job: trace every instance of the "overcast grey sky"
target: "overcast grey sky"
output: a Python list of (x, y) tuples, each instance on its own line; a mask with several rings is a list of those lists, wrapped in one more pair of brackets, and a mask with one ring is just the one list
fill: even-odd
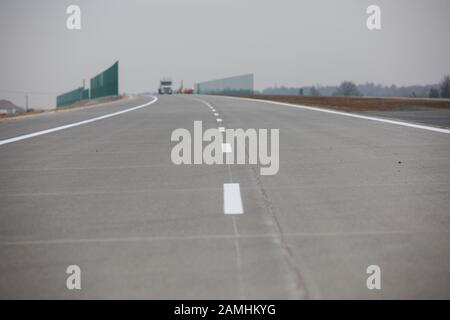
[[(445, 0), (185, 0), (0, 0), (0, 99), (8, 98), (20, 105), (24, 105), (23, 95), (5, 92), (5, 90), (49, 93), (49, 95), (31, 95), (31, 107), (55, 106), (55, 95), (75, 88), (116, 61), (120, 60), (120, 92), (156, 91), (160, 77), (171, 76), (177, 84), (183, 79), (186, 86), (191, 86), (195, 82), (245, 73), (254, 73), (256, 89), (274, 85), (303, 86), (316, 84), (329, 85), (337, 84), (344, 80), (352, 80), (358, 83), (372, 81), (378, 83), (403, 85), (437, 83), (445, 73), (450, 73), (450, 0)], [(369, 31), (366, 27), (366, 7), (371, 4), (378, 4), (382, 10), (382, 31)], [(82, 12), (82, 31), (69, 31), (66, 27), (66, 8), (71, 4), (80, 5)]]

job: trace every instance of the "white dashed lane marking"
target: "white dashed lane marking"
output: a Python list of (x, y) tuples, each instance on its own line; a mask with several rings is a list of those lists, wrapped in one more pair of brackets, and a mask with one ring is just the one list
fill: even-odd
[(232, 151), (231, 144), (229, 143), (223, 143), (222, 146), (222, 152), (225, 153), (231, 153)]
[(225, 183), (224, 186), (224, 214), (228, 214), (232, 215), (237, 214), (242, 214), (244, 213), (241, 196), (240, 189), (240, 185), (237, 183)]

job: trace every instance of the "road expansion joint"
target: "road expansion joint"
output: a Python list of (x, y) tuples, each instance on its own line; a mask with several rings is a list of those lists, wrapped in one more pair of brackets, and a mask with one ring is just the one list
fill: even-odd
[(273, 230), (273, 236), (274, 241), (280, 248), (289, 272), (289, 277), (293, 283), (293, 298), (298, 299), (306, 299), (317, 298), (312, 295), (308, 289), (307, 281), (305, 279), (305, 267), (298, 266), (295, 262), (293, 253), (288, 243), (285, 238), (282, 228), (276, 214), (276, 210), (266, 191), (259, 174), (260, 170), (259, 165), (251, 167), (252, 176), (253, 175), (259, 192), (263, 201), (263, 205), (266, 210), (267, 215), (265, 217), (268, 221), (267, 224), (272, 226)]

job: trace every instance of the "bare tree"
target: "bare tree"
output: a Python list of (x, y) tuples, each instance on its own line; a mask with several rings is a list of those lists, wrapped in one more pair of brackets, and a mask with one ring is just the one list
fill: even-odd
[(358, 88), (353, 82), (349, 81), (346, 81), (342, 82), (334, 94), (336, 96), (362, 96), (362, 95), (358, 89)]
[(439, 90), (433, 87), (432, 87), (429, 92), (429, 98), (437, 98), (441, 97), (439, 95)]
[(440, 94), (442, 98), (450, 98), (450, 76), (448, 75), (446, 75), (443, 79), (440, 84)]
[(315, 86), (311, 87), (310, 91), (310, 95), (313, 96), (319, 96), (321, 95), (319, 90), (315, 87), (313, 87)]

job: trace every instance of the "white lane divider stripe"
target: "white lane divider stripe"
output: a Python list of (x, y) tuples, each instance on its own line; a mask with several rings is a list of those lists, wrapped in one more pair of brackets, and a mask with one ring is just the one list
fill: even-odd
[(214, 117), (215, 115), (216, 117), (220, 115), (218, 113), (214, 113)]
[(231, 153), (232, 151), (231, 144), (229, 143), (223, 143), (222, 146), (222, 152), (225, 153)]
[(216, 121), (218, 122), (222, 122), (222, 119), (221, 118), (217, 118)]
[(237, 214), (242, 214), (244, 213), (243, 208), (240, 190), (240, 185), (237, 183), (225, 183), (224, 186), (224, 214), (228, 214), (232, 215)]
[(0, 141), (0, 145), (3, 145), (23, 140), (32, 138), (38, 136), (55, 132), (86, 124), (105, 119), (120, 115), (129, 112), (143, 108), (148, 106), (152, 104), (158, 100), (156, 96), (153, 100), (145, 104), (117, 112), (97, 117), (82, 121), (62, 126), (54, 128), (36, 132)]

